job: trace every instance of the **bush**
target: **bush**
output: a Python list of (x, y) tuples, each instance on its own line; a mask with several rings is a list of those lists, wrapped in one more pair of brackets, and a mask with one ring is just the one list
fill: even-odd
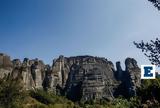
[(22, 104), (26, 98), (27, 97), (27, 93), (25, 92), (21, 83), (20, 84), (20, 80), (17, 79), (13, 80), (10, 75), (9, 73), (9, 75), (4, 77), (5, 78), (0, 79), (0, 107), (3, 108), (3, 107), (6, 108), (22, 108)]
[(45, 91), (43, 90), (37, 90), (33, 91), (30, 91), (30, 96), (38, 101), (43, 104), (47, 105), (48, 107), (49, 108), (57, 108), (54, 106), (59, 106), (59, 108), (63, 107), (61, 106), (66, 106), (63, 108), (73, 108), (74, 107), (74, 103), (71, 101), (65, 98), (65, 97), (54, 95), (54, 93)]
[(30, 91), (30, 95), (33, 99), (34, 98), (38, 101), (44, 104), (48, 104), (47, 105), (51, 104), (55, 104), (56, 100), (55, 96), (53, 96), (53, 94), (47, 92), (42, 90), (36, 90), (34, 91)]

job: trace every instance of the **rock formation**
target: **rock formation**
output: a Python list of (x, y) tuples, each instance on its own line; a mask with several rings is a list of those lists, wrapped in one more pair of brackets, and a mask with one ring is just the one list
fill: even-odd
[(13, 68), (12, 69), (13, 65), (12, 62), (9, 56), (5, 54), (1, 53), (0, 54), (0, 78), (1, 78), (10, 73), (11, 73), (11, 72)]
[(10, 57), (4, 54), (0, 54), (0, 78), (1, 78), (6, 74), (11, 73), (13, 80), (17, 78), (21, 79), (26, 89), (42, 89), (42, 88), (47, 91), (49, 90), (54, 91), (58, 95), (64, 95), (68, 97), (70, 99), (74, 101), (82, 100), (101, 99), (103, 98), (108, 99), (112, 99), (116, 96), (122, 95), (127, 96), (132, 96), (136, 95), (136, 88), (141, 85), (140, 84), (140, 69), (137, 64), (136, 60), (132, 58), (127, 58), (125, 62), (126, 69), (124, 70), (123, 71), (119, 62), (116, 63), (116, 70), (114, 67), (113, 63), (104, 58), (89, 56), (81, 56), (69, 57), (59, 56), (59, 58), (53, 60), (53, 62), (52, 66), (43, 64), (43, 61), (36, 59), (30, 60), (27, 58), (25, 58), (22, 63), (19, 59), (15, 59), (11, 62)]
[(127, 78), (126, 78), (128, 81), (126, 85), (127, 85), (128, 91), (131, 96), (134, 95), (136, 95), (136, 88), (141, 86), (139, 85), (141, 84), (140, 81), (140, 76), (139, 72), (140, 74), (140, 69), (137, 64), (137, 61), (135, 59), (131, 58), (127, 58), (125, 61), (126, 68)]

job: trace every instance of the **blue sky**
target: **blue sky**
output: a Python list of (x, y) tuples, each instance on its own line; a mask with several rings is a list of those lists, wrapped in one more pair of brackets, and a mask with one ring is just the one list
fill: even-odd
[(52, 63), (52, 60), (60, 55), (69, 56), (83, 55), (87, 55), (100, 56), (105, 57), (114, 62), (119, 61), (124, 62), (126, 57), (133, 57), (137, 60), (139, 64), (145, 64), (149, 63), (146, 57), (133, 45), (132, 41), (139, 41), (143, 40), (148, 41), (154, 39), (160, 35), (160, 14), (157, 10), (151, 3), (146, 0), (122, 0), (124, 1), (116, 0), (0, 0), (0, 52), (6, 53), (13, 58), (18, 58), (23, 59), (24, 57), (33, 58), (37, 57), (45, 61), (45, 63)]

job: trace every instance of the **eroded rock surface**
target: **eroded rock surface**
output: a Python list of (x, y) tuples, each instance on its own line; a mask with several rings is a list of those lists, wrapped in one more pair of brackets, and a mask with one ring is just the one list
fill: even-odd
[(116, 62), (116, 70), (114, 67), (113, 63), (105, 58), (89, 56), (81, 56), (69, 57), (59, 56), (59, 58), (53, 60), (52, 66), (43, 64), (43, 61), (36, 59), (30, 60), (27, 58), (25, 58), (22, 63), (19, 59), (15, 59), (11, 61), (10, 57), (4, 54), (0, 54), (0, 79), (6, 74), (10, 73), (15, 80), (17, 78), (21, 79), (26, 89), (36, 89), (34, 88), (54, 91), (58, 95), (64, 95), (73, 100), (74, 101), (82, 100), (99, 99), (105, 98), (108, 99), (112, 99), (116, 96), (122, 95), (127, 96), (132, 96), (136, 95), (136, 89), (140, 84), (140, 69), (137, 64), (136, 60), (132, 58), (127, 58), (125, 62), (126, 69), (122, 70), (120, 62)]

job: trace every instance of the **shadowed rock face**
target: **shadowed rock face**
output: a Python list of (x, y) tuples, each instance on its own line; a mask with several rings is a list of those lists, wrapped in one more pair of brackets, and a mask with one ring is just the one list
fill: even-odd
[(127, 58), (125, 61), (125, 65), (126, 69), (124, 70), (122, 70), (120, 63), (121, 62), (117, 62), (116, 64), (117, 70), (115, 73), (115, 75), (118, 81), (120, 82), (118, 87), (116, 89), (115, 96), (117, 96), (122, 95), (126, 97), (130, 96), (134, 96), (136, 95), (136, 91), (137, 87), (139, 87), (141, 83), (140, 76), (140, 69), (137, 64), (137, 61), (135, 59), (131, 58)]
[[(65, 87), (67, 96), (71, 99), (76, 101), (77, 99), (81, 99), (86, 100), (90, 99), (103, 98), (101, 97), (106, 96), (109, 94), (110, 97), (113, 94), (108, 93), (108, 94), (104, 92), (106, 88), (106, 85), (112, 84), (116, 81), (115, 77), (114, 76), (114, 67), (112, 63), (103, 58), (94, 57), (90, 56), (76, 56), (78, 57), (62, 58), (61, 57), (58, 59), (63, 59), (58, 61), (62, 61), (64, 62), (58, 64), (62, 64), (63, 69), (59, 69), (62, 71), (58, 74), (60, 75), (61, 72), (61, 75), (59, 79), (63, 79), (63, 80), (59, 82), (63, 85), (59, 84), (61, 88)], [(111, 90), (112, 92), (112, 88), (110, 88)], [(76, 95), (77, 97), (74, 96)], [(107, 83), (109, 82), (109, 84)]]
[(131, 58), (127, 58), (125, 61), (126, 69), (127, 70), (125, 70), (127, 74), (127, 78), (126, 78), (128, 81), (126, 85), (127, 85), (127, 89), (128, 89), (130, 95), (136, 95), (136, 88), (140, 86), (141, 82), (140, 84), (140, 69), (137, 64), (137, 61), (135, 59)]
[[(70, 99), (74, 101), (82, 100), (99, 99), (103, 98), (112, 99), (116, 96), (121, 95), (125, 95), (129, 96), (136, 95), (136, 89), (140, 84), (140, 70), (138, 66), (137, 67), (137, 62), (132, 58), (127, 58), (125, 62), (126, 68), (126, 70), (122, 70), (120, 63), (121, 62), (117, 62), (116, 65), (117, 70), (115, 70), (113, 63), (104, 58), (89, 56), (81, 56), (69, 57), (59, 56), (59, 58), (53, 60), (53, 64), (52, 66), (46, 65), (42, 61), (37, 59), (31, 60), (27, 59), (26, 57), (22, 63), (19, 59), (13, 59), (15, 60), (11, 61), (9, 56), (2, 54), (0, 54), (0, 76), (2, 77), (4, 73), (9, 74), (7, 73), (11, 73), (14, 79), (16, 78), (20, 78), (24, 84), (25, 89), (31, 89), (35, 88), (55, 91), (57, 95), (65, 95)], [(4, 59), (8, 61), (4, 63)]]
[(12, 62), (9, 56), (5, 54), (1, 53), (0, 54), (0, 78), (5, 77), (3, 76), (9, 74), (12, 70), (12, 66), (13, 66)]
[(122, 70), (120, 63), (121, 62), (117, 62), (116, 65), (117, 70), (115, 72), (115, 69), (113, 63), (104, 58), (94, 57), (90, 56), (86, 56), (66, 57), (60, 56), (58, 59), (54, 60), (54, 62), (52, 68), (52, 77), (54, 81), (53, 85), (56, 90), (57, 84), (59, 89), (58, 94), (63, 93), (61, 94), (66, 94), (69, 98), (76, 101), (81, 99), (85, 100), (101, 98), (106, 98), (111, 99), (115, 96), (123, 95), (126, 96), (132, 95), (136, 95), (136, 89), (140, 84), (140, 70), (135, 60), (131, 58), (127, 58), (125, 63), (126, 65), (126, 70)]

